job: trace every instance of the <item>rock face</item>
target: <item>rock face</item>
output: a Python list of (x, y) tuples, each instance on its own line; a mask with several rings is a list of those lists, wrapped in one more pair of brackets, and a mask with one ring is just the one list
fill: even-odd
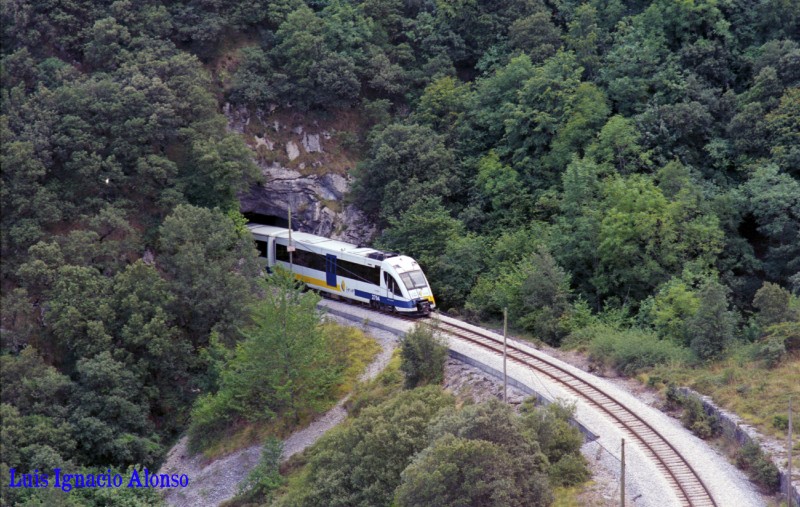
[(288, 141), (286, 144), (287, 155), (290, 161), (294, 160), (300, 156), (299, 149), (297, 145), (294, 141)]
[[(264, 158), (256, 155), (264, 152), (275, 155), (284, 153), (290, 163), (303, 154), (325, 154), (325, 142), (331, 142), (331, 135), (327, 132), (308, 125), (298, 124), (287, 126), (274, 119), (267, 120), (267, 113), (257, 110), (254, 115), (258, 120), (254, 125), (263, 125), (270, 131), (268, 139), (266, 131), (256, 135), (251, 145), (254, 151), (254, 157), (264, 176), (264, 183), (253, 187), (240, 195), (240, 208), (243, 213), (254, 213), (286, 219), (291, 206), (294, 229), (359, 244), (367, 244), (375, 234), (375, 227), (353, 206), (344, 204), (343, 199), (349, 189), (349, 178), (333, 173), (324, 174), (324, 161), (311, 162), (316, 174), (305, 174), (278, 161), (273, 157)], [(243, 134), (251, 121), (253, 114), (245, 108), (234, 108), (226, 104), (224, 110), (229, 122), (229, 130)], [(307, 165), (303, 163), (297, 165), (302, 171)]]
[(291, 205), (294, 229), (323, 236), (336, 238), (358, 244), (364, 244), (374, 235), (375, 229), (353, 205), (343, 206), (340, 212), (327, 205), (341, 202), (349, 186), (347, 180), (341, 176), (333, 174), (326, 174), (322, 176), (311, 175), (305, 176), (297, 171), (283, 167), (279, 164), (261, 165), (265, 181), (263, 185), (254, 186), (249, 192), (240, 195), (240, 206), (243, 213), (249, 212), (284, 218), (288, 218), (288, 210)]

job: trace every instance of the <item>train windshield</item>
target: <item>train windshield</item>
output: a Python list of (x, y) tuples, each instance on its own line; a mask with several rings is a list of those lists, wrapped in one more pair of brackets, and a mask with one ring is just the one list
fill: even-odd
[(417, 270), (399, 274), (401, 278), (408, 290), (414, 289), (423, 288), (427, 287), (427, 283), (422, 271), (420, 270)]

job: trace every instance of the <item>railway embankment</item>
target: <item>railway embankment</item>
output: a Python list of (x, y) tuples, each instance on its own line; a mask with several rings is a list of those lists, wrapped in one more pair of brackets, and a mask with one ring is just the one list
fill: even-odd
[[(730, 507), (740, 506), (745, 507), (764, 505), (764, 500), (745, 475), (728, 462), (727, 458), (693, 435), (673, 419), (605, 380), (564, 363), (561, 367), (594, 384), (600, 386), (663, 435), (666, 440), (679, 451), (700, 476), (716, 500), (716, 505)], [(577, 399), (568, 386), (553, 381), (523, 365), (510, 361), (507, 366), (508, 376), (549, 399), (563, 399), (576, 402), (576, 419), (600, 438), (595, 440), (598, 451), (610, 464), (611, 469), (619, 465), (620, 443), (623, 438), (630, 439), (630, 434), (608, 419), (595, 405)], [(630, 442), (626, 449), (626, 489), (631, 499), (636, 498), (635, 505), (659, 507), (681, 504), (661, 465), (657, 464), (644, 450)], [(322, 302), (332, 314), (340, 314), (357, 322), (364, 322), (390, 330), (402, 331), (414, 326), (412, 322), (402, 321), (388, 315), (377, 314), (355, 306), (331, 301)], [(502, 357), (495, 351), (486, 350), (452, 336), (449, 340), (450, 349), (497, 371), (502, 371)], [(530, 354), (543, 354), (528, 343), (515, 341), (514, 345)], [(472, 326), (476, 332), (487, 333), (484, 329)], [(459, 320), (451, 322), (463, 325)], [(445, 323), (449, 318), (443, 317)]]

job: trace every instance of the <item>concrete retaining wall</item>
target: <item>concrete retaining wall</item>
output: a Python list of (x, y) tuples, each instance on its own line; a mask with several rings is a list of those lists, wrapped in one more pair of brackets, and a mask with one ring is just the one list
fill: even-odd
[[(753, 442), (761, 446), (757, 431), (752, 427), (746, 424), (737, 416), (719, 407), (708, 397), (700, 394), (686, 387), (680, 387), (676, 390), (683, 395), (694, 398), (700, 401), (706, 413), (717, 417), (722, 427), (723, 434), (726, 439), (731, 440), (741, 446)], [(780, 484), (781, 492), (785, 494), (789, 480), (788, 474), (786, 468), (782, 463), (778, 463), (769, 453), (768, 454), (780, 471)], [(795, 483), (790, 491), (793, 499), (793, 506), (800, 506), (800, 491)]]

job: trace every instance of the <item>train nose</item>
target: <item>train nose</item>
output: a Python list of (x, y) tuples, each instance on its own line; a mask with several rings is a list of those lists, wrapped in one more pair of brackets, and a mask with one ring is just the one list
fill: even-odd
[(425, 300), (420, 300), (422, 301), (418, 301), (416, 305), (419, 312), (424, 315), (430, 315), (431, 311), (431, 304), (429, 301)]

